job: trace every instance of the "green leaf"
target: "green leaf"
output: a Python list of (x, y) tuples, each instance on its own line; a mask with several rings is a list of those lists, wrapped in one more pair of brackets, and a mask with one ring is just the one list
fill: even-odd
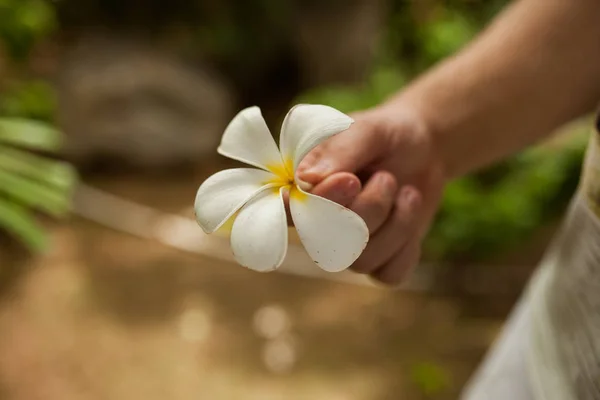
[(64, 191), (43, 185), (38, 182), (25, 179), (0, 169), (0, 191), (2, 191), (11, 198), (27, 206), (33, 207), (57, 217), (63, 215), (68, 211), (69, 205), (68, 196)]
[(67, 163), (44, 158), (34, 154), (14, 148), (4, 147), (0, 146), (0, 169), (17, 174), (23, 177), (32, 179), (56, 188), (66, 190), (70, 190), (76, 182), (77, 175), (74, 169)]
[(419, 388), (424, 395), (431, 396), (439, 394), (451, 386), (451, 378), (446, 370), (442, 367), (434, 363), (423, 362), (412, 366), (411, 371), (410, 370), (411, 379)]
[(24, 147), (35, 150), (54, 151), (58, 150), (62, 143), (62, 136), (60, 132), (48, 124), (30, 120), (17, 118), (0, 118), (0, 141), (14, 146)]
[(24, 62), (30, 54), (35, 45), (52, 32), (57, 26), (55, 6), (52, 2), (45, 0), (2, 0), (0, 3), (0, 39), (3, 45), (3, 48), (12, 61)]
[(31, 81), (24, 81), (10, 82), (3, 87), (3, 92), (0, 98), (0, 113), (5, 117), (12, 117), (29, 118), (40, 121), (52, 121), (56, 113), (57, 106), (56, 91), (48, 82), (39, 80)]
[(0, 197), (0, 227), (4, 229), (19, 239), (33, 251), (41, 251), (45, 249), (47, 245), (47, 240), (43, 230), (35, 221), (27, 211), (26, 209), (4, 198)]

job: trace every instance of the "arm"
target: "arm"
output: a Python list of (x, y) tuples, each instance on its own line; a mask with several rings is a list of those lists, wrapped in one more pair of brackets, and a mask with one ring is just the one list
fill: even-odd
[(490, 163), (521, 149), (546, 135), (562, 124), (593, 109), (600, 96), (600, 0), (522, 0), (517, 2), (502, 15), (473, 43), (461, 53), (443, 63), (417, 81), (382, 107), (391, 111), (401, 108), (412, 109), (427, 126), (437, 155), (441, 157), (446, 175), (453, 177)]
[(359, 194), (344, 198), (343, 203), (363, 217), (371, 232), (371, 241), (352, 268), (389, 284), (397, 284), (418, 261), (422, 240), (438, 207), (444, 185), (447, 180), (505, 157), (546, 136), (556, 127), (593, 109), (600, 96), (600, 0), (518, 0), (475, 41), (456, 56), (445, 61), (382, 105), (355, 115), (356, 123), (348, 130), (332, 138), (316, 148), (303, 160), (299, 172), (300, 179), (315, 185), (314, 192), (332, 198), (350, 184), (360, 188), (358, 178), (348, 172), (367, 178)]

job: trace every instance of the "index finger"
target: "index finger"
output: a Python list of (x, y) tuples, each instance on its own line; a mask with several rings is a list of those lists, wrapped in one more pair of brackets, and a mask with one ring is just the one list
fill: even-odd
[(298, 177), (303, 181), (313, 184), (320, 182), (333, 173), (344, 171), (356, 173), (380, 157), (389, 150), (390, 146), (382, 132), (376, 119), (363, 117), (362, 114), (355, 117), (355, 122), (349, 129), (330, 138), (312, 150), (302, 161), (297, 169)]
[[(334, 173), (315, 186), (310, 192), (318, 196), (323, 197), (342, 205), (343, 206), (347, 206), (351, 204), (361, 191), (362, 187), (360, 180), (356, 175), (346, 172), (341, 172), (339, 173)], [(288, 218), (288, 224), (291, 225), (293, 224), (289, 210), (289, 193), (284, 193), (284, 201)]]

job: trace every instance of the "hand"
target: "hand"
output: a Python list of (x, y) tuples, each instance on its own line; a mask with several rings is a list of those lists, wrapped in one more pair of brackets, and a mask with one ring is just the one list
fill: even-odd
[(314, 186), (311, 192), (337, 202), (353, 210), (363, 218), (369, 227), (371, 237), (368, 245), (361, 256), (351, 267), (354, 271), (369, 275), (377, 280), (390, 285), (398, 285), (420, 258), (422, 240), (428, 229), (439, 203), (444, 185), (444, 175), (441, 160), (436, 156), (427, 130), (414, 115), (380, 108), (354, 114), (355, 122), (350, 129), (335, 136), (320, 145), (305, 157), (298, 169), (298, 178)]

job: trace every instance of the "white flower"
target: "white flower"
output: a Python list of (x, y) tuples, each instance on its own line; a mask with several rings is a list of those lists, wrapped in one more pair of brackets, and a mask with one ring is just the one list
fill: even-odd
[(288, 231), (283, 196), (285, 191), (289, 192), (289, 205), (294, 224), (305, 249), (314, 262), (324, 270), (334, 272), (346, 269), (358, 258), (368, 241), (369, 233), (365, 222), (355, 213), (336, 203), (306, 192), (299, 187), (295, 172), (300, 162), (307, 153), (324, 140), (349, 128), (353, 121), (350, 117), (330, 107), (321, 105), (298, 105), (291, 109), (283, 122), (279, 150), (257, 106), (242, 110), (230, 123), (224, 133), (218, 152), (223, 155), (259, 168), (242, 168), (223, 170), (211, 176), (200, 186), (195, 201), (195, 212), (198, 223), (206, 233), (213, 233), (231, 218), (234, 218), (230, 238), (233, 254), (240, 264), (256, 271), (270, 271), (279, 267), (285, 258), (288, 244)]

